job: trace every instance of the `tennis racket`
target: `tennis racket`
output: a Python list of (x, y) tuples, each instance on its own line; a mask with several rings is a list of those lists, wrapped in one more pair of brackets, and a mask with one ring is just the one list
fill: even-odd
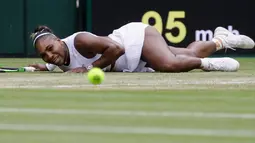
[(36, 69), (33, 67), (24, 67), (18, 68), (4, 67), (0, 67), (0, 73), (1, 73), (5, 72), (3, 73), (8, 72), (34, 72)]

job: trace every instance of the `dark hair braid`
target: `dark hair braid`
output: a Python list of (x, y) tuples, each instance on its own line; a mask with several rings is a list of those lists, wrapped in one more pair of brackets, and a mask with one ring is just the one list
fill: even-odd
[(44, 25), (41, 25), (35, 28), (33, 33), (32, 33), (30, 37), (31, 37), (32, 41), (36, 38), (34, 37), (37, 37), (37, 35), (41, 34), (46, 32), (54, 34), (53, 33), (53, 31), (48, 27)]

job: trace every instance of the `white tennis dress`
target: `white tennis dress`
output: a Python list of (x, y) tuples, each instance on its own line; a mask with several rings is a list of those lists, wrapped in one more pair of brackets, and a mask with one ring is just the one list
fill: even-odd
[[(146, 62), (142, 61), (141, 58), (142, 49), (145, 35), (145, 29), (148, 25), (144, 24), (140, 22), (134, 22), (125, 25), (113, 31), (108, 37), (115, 41), (121, 45), (125, 48), (125, 54), (118, 58), (113, 69), (113, 71), (120, 72), (154, 72), (154, 70), (148, 67), (145, 67), (146, 63)], [(88, 59), (81, 55), (76, 49), (74, 45), (74, 39), (77, 34), (82, 33), (88, 33), (97, 36), (93, 34), (88, 32), (78, 32), (64, 39), (62, 39), (66, 44), (69, 50), (70, 60), (70, 64), (67, 66), (60, 66), (58, 67), (64, 71), (66, 71), (79, 67), (85, 67), (92, 64), (95, 61), (101, 57), (101, 54), (97, 54), (95, 57)], [(47, 68), (51, 71), (55, 69), (57, 65), (47, 64), (46, 63)], [(111, 67), (109, 66), (103, 69), (105, 71), (110, 71)]]

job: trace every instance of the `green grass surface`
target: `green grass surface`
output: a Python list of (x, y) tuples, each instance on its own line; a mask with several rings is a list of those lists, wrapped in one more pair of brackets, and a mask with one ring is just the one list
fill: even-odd
[[(86, 78), (86, 74), (74, 74), (38, 72), (30, 73), (0, 73), (0, 143), (82, 143), (86, 142), (95, 143), (206, 143), (255, 143), (255, 137), (255, 59), (251, 58), (239, 58), (241, 65), (240, 71), (231, 73), (223, 72), (201, 72), (199, 69), (188, 73), (106, 73), (106, 79), (102, 85), (96, 86), (89, 84)], [(38, 59), (0, 59), (2, 65), (17, 67), (24, 66), (34, 62), (42, 61)]]

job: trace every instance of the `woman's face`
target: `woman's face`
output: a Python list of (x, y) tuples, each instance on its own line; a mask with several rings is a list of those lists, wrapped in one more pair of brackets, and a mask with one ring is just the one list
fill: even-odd
[(41, 57), (45, 62), (53, 64), (59, 66), (64, 65), (65, 61), (65, 51), (61, 40), (54, 37), (55, 38), (48, 36), (47, 37), (43, 37), (37, 40), (36, 42), (36, 46), (37, 50)]

